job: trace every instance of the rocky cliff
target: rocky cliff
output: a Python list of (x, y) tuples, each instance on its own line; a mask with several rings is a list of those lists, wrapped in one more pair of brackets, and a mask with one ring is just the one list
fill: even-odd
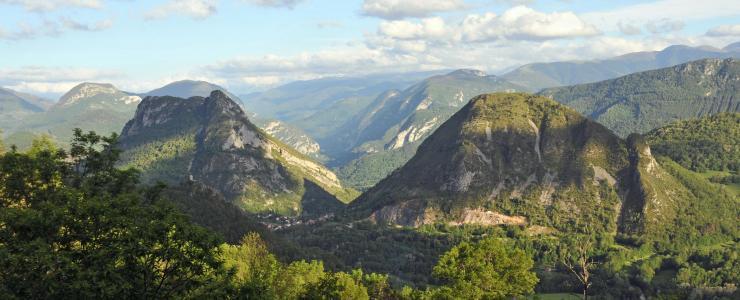
[(343, 188), (335, 174), (323, 166), (271, 137), (251, 123), (240, 106), (221, 91), (213, 91), (208, 98), (194, 97), (187, 99), (171, 97), (146, 97), (139, 106), (133, 119), (126, 124), (121, 135), (121, 145), (124, 150), (124, 164), (142, 169), (146, 180), (161, 180), (174, 183), (186, 180), (199, 182), (221, 193), (225, 199), (250, 212), (272, 212), (285, 215), (296, 215), (328, 212), (342, 206), (341, 201), (352, 200), (353, 191)]

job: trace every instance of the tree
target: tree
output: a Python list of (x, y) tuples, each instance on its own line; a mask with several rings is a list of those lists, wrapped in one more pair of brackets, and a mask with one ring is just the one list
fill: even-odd
[(229, 277), (218, 258), (220, 239), (204, 229), (194, 225), (160, 197), (161, 187), (138, 187), (138, 171), (115, 169), (115, 163), (120, 152), (115, 148), (116, 136), (101, 137), (92, 132), (85, 134), (76, 129), (70, 153), (61, 150), (41, 149), (32, 155), (12, 151), (0, 156), (0, 262), (0, 298), (170, 298), (195, 297), (200, 292), (212, 292), (224, 283), (219, 279)]
[(271, 299), (276, 297), (274, 285), (277, 276), (281, 268), (280, 264), (273, 254), (270, 253), (265, 243), (258, 234), (253, 232), (246, 235), (242, 240), (241, 244), (237, 246), (227, 245), (222, 246), (224, 261), (227, 268), (232, 268), (235, 272), (234, 283), (239, 290), (239, 295), (245, 298), (254, 299)]
[(592, 274), (591, 272), (597, 264), (593, 258), (594, 254), (594, 241), (590, 235), (577, 235), (572, 237), (567, 238), (561, 246), (559, 253), (560, 261), (581, 283), (583, 287), (582, 294), (584, 299), (587, 299), (587, 294), (588, 290), (592, 284), (591, 278)]
[(275, 283), (276, 298), (281, 299), (298, 299), (306, 293), (309, 287), (309, 286), (318, 284), (326, 275), (323, 262), (319, 261), (312, 261), (308, 262), (304, 261), (295, 261), (283, 268), (279, 273)]
[(531, 257), (521, 250), (497, 238), (486, 238), (475, 244), (466, 242), (461, 243), (444, 254), (432, 271), (434, 276), (448, 283), (447, 288), (459, 292), (461, 297), (471, 299), (501, 299), (522, 296), (533, 293), (534, 287), (538, 280), (535, 273), (531, 271), (534, 263)]
[(343, 272), (332, 273), (327, 275), (318, 282), (309, 286), (306, 293), (300, 299), (322, 299), (353, 300), (358, 300), (369, 299), (367, 288), (362, 283), (363, 272), (359, 270), (355, 270), (350, 274)]
[(56, 152), (59, 148), (54, 142), (51, 136), (47, 134), (41, 134), (32, 140), (31, 147), (25, 152), (31, 156), (35, 156), (43, 152)]

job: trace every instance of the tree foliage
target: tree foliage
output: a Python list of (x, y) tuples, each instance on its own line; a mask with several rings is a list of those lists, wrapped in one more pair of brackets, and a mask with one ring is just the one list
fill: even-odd
[(119, 170), (114, 167), (119, 153), (115, 148), (116, 136), (102, 137), (92, 132), (84, 134), (77, 129), (69, 154), (41, 144), (30, 154), (19, 153), (14, 150), (0, 157), (0, 259), (0, 293), (10, 298), (179, 298), (190, 296), (218, 283), (215, 275), (226, 273), (217, 257), (220, 240), (206, 230), (192, 224), (181, 214), (161, 199), (157, 188), (141, 188), (137, 186), (137, 172), (133, 170)]
[(448, 283), (450, 288), (459, 293), (462, 298), (475, 299), (501, 299), (522, 296), (532, 293), (535, 285), (538, 281), (535, 273), (531, 271), (534, 263), (531, 257), (521, 250), (517, 249), (497, 238), (488, 238), (474, 244), (464, 242), (450, 250), (441, 257), (433, 272), (434, 276)]

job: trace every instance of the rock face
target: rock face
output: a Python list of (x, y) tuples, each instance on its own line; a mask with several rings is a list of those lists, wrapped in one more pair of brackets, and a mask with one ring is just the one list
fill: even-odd
[(421, 144), (416, 154), (408, 163), (362, 195), (350, 205), (349, 214), (359, 218), (368, 218), (377, 222), (411, 226), (434, 223), (495, 225), (504, 224), (536, 226), (568, 231), (587, 225), (596, 230), (629, 234), (658, 233), (660, 225), (674, 222), (681, 207), (693, 201), (715, 201), (708, 199), (696, 199), (673, 173), (666, 171), (651, 153), (649, 147), (636, 136), (627, 141), (622, 140), (606, 128), (551, 100), (533, 95), (500, 93), (477, 96)]
[[(343, 188), (334, 173), (291, 148), (277, 141), (251, 123), (240, 106), (220, 91), (213, 91), (209, 97), (193, 97), (186, 99), (171, 97), (147, 97), (139, 106), (133, 119), (126, 124), (121, 135), (121, 145), (125, 151), (123, 164), (143, 169), (145, 180), (162, 180), (175, 183), (186, 180), (199, 182), (221, 193), (225, 199), (250, 212), (273, 212), (286, 215), (296, 215), (314, 212), (327, 212), (342, 206), (341, 201), (351, 201), (352, 192)], [(312, 208), (307, 210), (303, 203), (312, 203)]]

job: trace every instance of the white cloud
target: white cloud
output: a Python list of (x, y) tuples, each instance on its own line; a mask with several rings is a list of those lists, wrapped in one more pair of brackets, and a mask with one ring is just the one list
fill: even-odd
[(636, 25), (631, 23), (621, 21), (617, 23), (617, 26), (620, 32), (626, 35), (637, 35), (642, 33), (642, 31), (639, 26)]
[(708, 36), (718, 37), (731, 36), (740, 36), (740, 24), (735, 24), (737, 25), (722, 25), (709, 29), (706, 34)]
[(40, 12), (47, 12), (57, 10), (57, 9), (74, 7), (81, 8), (97, 9), (102, 8), (102, 3), (98, 0), (0, 0), (0, 4), (10, 4), (23, 6), (27, 11)]
[(171, 1), (155, 7), (148, 11), (144, 15), (145, 19), (150, 20), (162, 19), (167, 18), (173, 15), (184, 15), (197, 20), (202, 20), (216, 13), (217, 11), (215, 0), (169, 0)]
[(119, 72), (110, 70), (102, 70), (86, 68), (71, 68), (30, 66), (21, 68), (7, 69), (0, 69), (0, 86), (7, 87), (18, 91), (42, 94), (62, 94), (81, 82), (89, 81), (96, 82), (106, 82), (114, 80), (121, 79), (123, 75)]
[(394, 20), (412, 17), (426, 17), (433, 13), (460, 10), (465, 8), (466, 6), (463, 0), (365, 0), (362, 7), (362, 12), (364, 15), (377, 17), (385, 19)]
[(267, 7), (284, 8), (292, 9), (299, 3), (305, 0), (242, 0), (246, 2), (254, 5)]
[(594, 26), (585, 22), (573, 12), (559, 12), (545, 13), (539, 12), (525, 6), (516, 6), (504, 12), (500, 17), (490, 14), (481, 16), (471, 15), (463, 22), (463, 30), (468, 40), (483, 40), (501, 38), (531, 40), (539, 40), (593, 36), (600, 34), (599, 30)]
[(62, 17), (57, 21), (53, 21), (44, 19), (39, 23), (20, 22), (13, 31), (7, 31), (0, 29), (0, 39), (15, 40), (15, 41), (33, 39), (41, 37), (55, 37), (69, 31), (98, 31), (110, 28), (114, 22), (109, 19), (105, 19), (92, 23), (84, 23), (68, 17)]
[(100, 20), (94, 23), (87, 24), (79, 22), (73, 19), (67, 17), (61, 18), (61, 23), (67, 28), (72, 30), (87, 31), (97, 31), (104, 30), (109, 28), (113, 25), (113, 21), (109, 19)]
[(499, 40), (528, 40), (535, 41), (595, 36), (600, 34), (598, 29), (582, 20), (572, 12), (563, 12), (543, 13), (524, 6), (517, 6), (506, 11), (500, 16), (494, 13), (472, 14), (465, 17), (461, 22), (449, 25), (442, 19), (438, 17), (422, 19), (418, 21), (382, 21), (377, 32), (378, 37), (369, 39), (371, 43), (389, 44), (388, 39), (407, 40), (422, 40), (428, 43), (470, 43), (489, 42)]
[(398, 21), (385, 21), (380, 23), (378, 31), (380, 35), (392, 38), (407, 40), (433, 38), (440, 38), (447, 34), (447, 30), (445, 22), (441, 17), (421, 19), (420, 22)]
[(582, 15), (583, 19), (605, 31), (612, 30), (618, 30), (618, 23), (646, 24), (652, 21), (664, 19), (673, 20), (679, 20), (685, 22), (692, 20), (700, 20), (713, 18), (737, 16), (740, 9), (740, 1), (734, 0), (707, 0), (703, 1), (689, 0), (662, 0), (652, 2), (629, 5), (606, 11), (601, 11), (586, 13)]
[(659, 20), (651, 20), (645, 24), (645, 29), (649, 32), (655, 34), (668, 33), (680, 30), (684, 28), (685, 24), (683, 21), (667, 19), (668, 18), (664, 18)]

